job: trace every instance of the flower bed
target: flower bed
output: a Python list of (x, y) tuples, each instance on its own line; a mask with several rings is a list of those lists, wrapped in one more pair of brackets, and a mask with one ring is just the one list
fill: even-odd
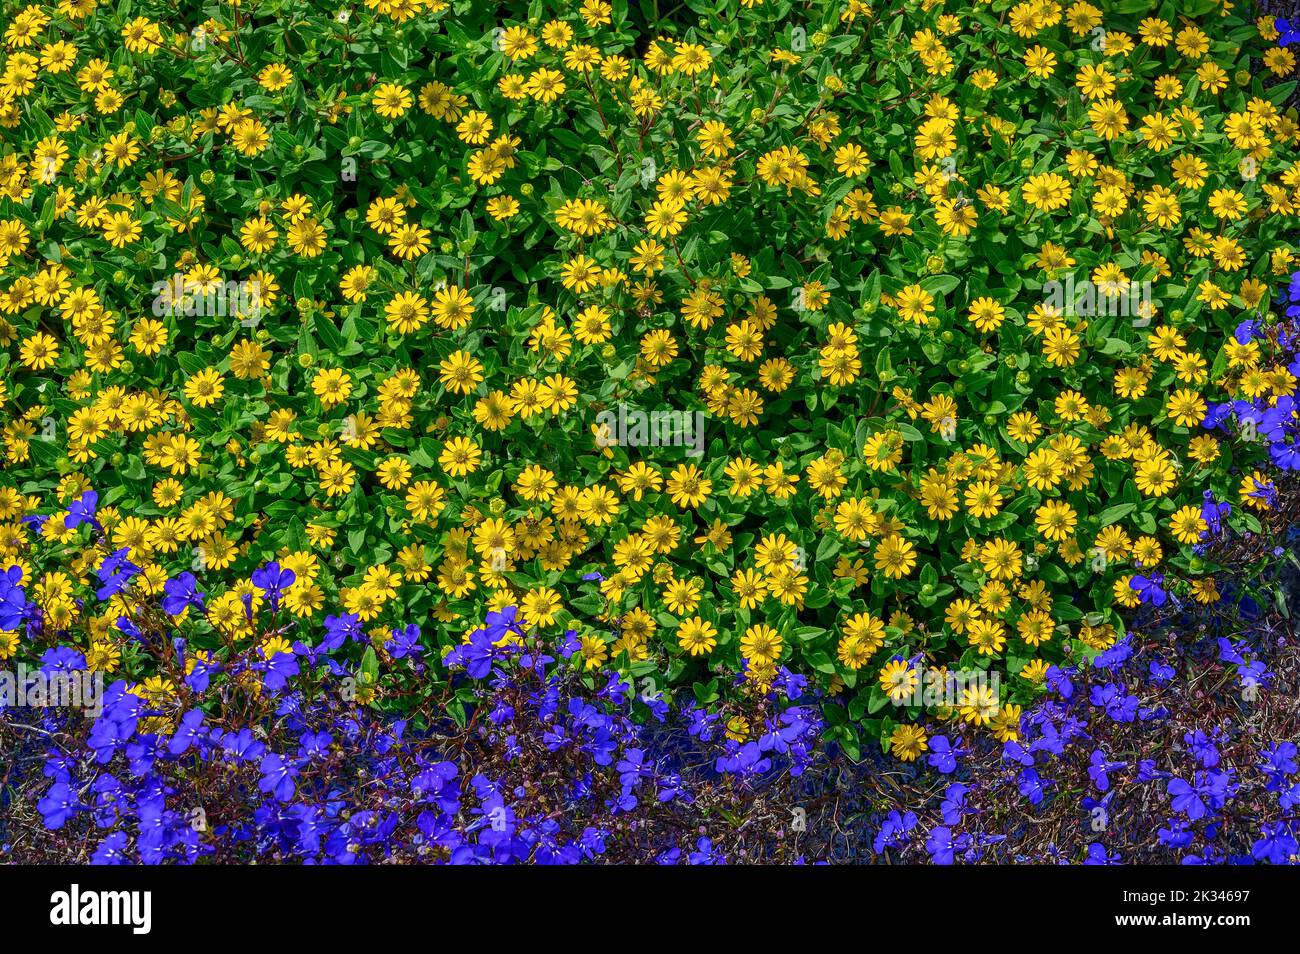
[[(923, 765), (891, 770), (879, 754), (851, 762), (820, 745), (819, 701), (803, 679), (782, 668), (774, 690), (725, 715), (636, 689), (613, 671), (596, 692), (584, 685), (580, 639), (571, 630), (554, 646), (526, 631), (514, 609), (490, 615), (447, 659), (456, 693), (429, 694), (419, 653), (397, 652), (393, 674), (417, 700), (401, 718), (356, 705), (357, 677), (330, 657), (359, 634), (354, 623), (331, 617), (325, 642), (267, 658), (255, 648), (219, 663), (177, 638), (170, 647), (149, 645), (177, 608), (163, 609), (135, 632), (139, 645), (156, 653), (182, 698), (158, 685), (143, 693), (115, 681), (98, 701), (94, 722), (67, 710), (8, 710), (0, 720), (0, 740), (10, 758), (5, 790), (18, 792), (0, 836), (21, 860), (128, 862), (567, 863), (602, 860), (701, 864), (784, 861), (1079, 862), (1290, 862), (1297, 854), (1296, 692), (1300, 691), (1299, 649), (1290, 626), (1239, 591), (1224, 596), (1222, 608), (1179, 613), (1157, 638), (1126, 637), (1088, 663), (1047, 670), (1048, 694), (995, 739), (954, 723), (935, 727)], [(76, 672), (86, 665), (79, 653), (56, 647), (43, 656), (41, 673)], [(0, 592), (0, 610), (11, 613), (23, 600), (12, 587)]]
[[(1272, 310), (1294, 312), (1300, 175), (1290, 25), (1223, 3), (950, 3), (895, 10), (861, 3), (694, 0), (662, 22), (621, 2), (516, 6), (379, 0), (335, 13), (291, 0), (213, 7), (200, 24), (159, 3), (119, 10), (74, 0), (13, 8), (0, 75), (0, 387), (5, 465), (0, 481), (0, 658), (118, 685), (97, 745), (70, 734), (47, 824), (100, 811), (146, 860), (220, 853), (311, 854), (261, 826), (296, 770), (321, 812), (333, 803), (339, 733), (360, 746), (347, 772), (432, 772), (470, 798), (476, 713), (498, 710), (474, 683), (499, 649), (471, 635), (509, 609), (532, 654), (572, 650), (562, 689), (583, 705), (623, 684), (632, 695), (603, 714), (625, 761), (659, 708), (721, 718), (728, 751), (694, 756), (715, 775), (749, 774), (798, 736), (800, 766), (816, 733), (853, 760), (929, 758), (938, 720), (990, 746), (1040, 726), (1054, 675), (1116, 652), (1137, 609), (1219, 604), (1217, 541), (1261, 535), (1294, 454), (1295, 331)], [(157, 746), (201, 777), (229, 769), (220, 833), (187, 836), (179, 806), (145, 843), (138, 812), (161, 782)], [(434, 807), (425, 843), (483, 856), (459, 813)], [(98, 793), (82, 744), (135, 779), (123, 792)], [(546, 832), (546, 851), (563, 860), (599, 855), (578, 831)], [(325, 827), (311, 858), (348, 861), (355, 830)], [(544, 725), (544, 682), (499, 702)], [(300, 750), (242, 738), (258, 729), (311, 735)], [(536, 857), (541, 840), (513, 843), (504, 856)], [(16, 735), (72, 732), (36, 719)]]

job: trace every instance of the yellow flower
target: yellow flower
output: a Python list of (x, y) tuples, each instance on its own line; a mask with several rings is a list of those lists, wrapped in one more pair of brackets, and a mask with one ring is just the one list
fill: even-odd
[(716, 645), (717, 630), (713, 625), (697, 616), (682, 622), (678, 629), (678, 641), (681, 648), (691, 656), (705, 655), (711, 653)]
[(895, 727), (890, 737), (891, 754), (903, 761), (910, 762), (915, 760), (928, 749), (928, 737), (924, 729), (920, 726), (908, 724), (903, 724)]
[(878, 677), (881, 688), (894, 704), (904, 704), (918, 688), (919, 678), (917, 671), (905, 660), (894, 658), (881, 669)]
[(395, 119), (400, 117), (408, 111), (414, 102), (412, 95), (406, 88), (395, 84), (387, 83), (380, 83), (372, 93), (372, 105), (376, 112), (381, 116), (387, 119)]
[(912, 544), (898, 534), (891, 534), (880, 541), (875, 550), (875, 564), (877, 569), (893, 580), (908, 576), (916, 564), (916, 551)]
[(763, 665), (773, 663), (780, 659), (783, 646), (783, 639), (776, 630), (765, 624), (755, 624), (747, 629), (741, 640), (740, 646), (742, 655), (756, 665)]

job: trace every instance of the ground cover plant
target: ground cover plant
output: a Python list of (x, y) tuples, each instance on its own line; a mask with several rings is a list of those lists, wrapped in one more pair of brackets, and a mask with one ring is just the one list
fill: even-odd
[[(1222, 541), (1274, 539), (1283, 475), (1294, 469), (1299, 161), (1293, 21), (1228, 1), (816, 3), (696, 0), (668, 11), (614, 2), (114, 3), (4, 4), (0, 139), (0, 659), (115, 685), (91, 735), (29, 720), (4, 738), (47, 738), (44, 825), (98, 811), (116, 852), (147, 860), (239, 856), (232, 844), (326, 860), (371, 860), (346, 830), (316, 839), (314, 814), (345, 794), (318, 788), (284, 821), (300, 769), (326, 786), (336, 737), (368, 740), (349, 771), (424, 772), (420, 800), (461, 779), (490, 814), (501, 777), (475, 772), (473, 734), (489, 713), (556, 712), (545, 678), (509, 703), (486, 702), (482, 685), (509, 656), (561, 656), (582, 758), (647, 751), (639, 734), (661, 719), (719, 723), (703, 786), (802, 769), (820, 756), (928, 765), (935, 738), (1003, 745), (1037, 733), (1060, 675), (1121, 654), (1140, 610), (1215, 605), (1259, 576), (1254, 565), (1225, 578)], [(209, 830), (188, 827), (190, 806), (158, 808), (157, 757), (258, 768), (262, 795)], [(457, 833), (459, 801), (432, 810), (422, 834), (453, 860), (592, 859), (600, 839), (534, 822), (484, 843)], [(599, 800), (616, 816), (644, 778), (632, 767)], [(300, 739), (294, 754), (242, 736), (256, 727)], [(646, 836), (644, 852), (712, 850)]]
[[(469, 718), (448, 713), (450, 687), (424, 697), (398, 720), (355, 703), (356, 673), (329, 660), (343, 644), (363, 638), (353, 621), (330, 617), (324, 642), (268, 657), (255, 644), (218, 662), (189, 646), (165, 617), (179, 615), (175, 593), (131, 631), (181, 686), (179, 701), (117, 681), (98, 700), (92, 721), (74, 709), (12, 708), (0, 722), (0, 739), (7, 756), (0, 841), (6, 854), (26, 861), (141, 862), (515, 863), (638, 862), (697, 864), (925, 860), (935, 863), (1289, 862), (1296, 853), (1296, 735), (1297, 642), (1284, 614), (1226, 586), (1224, 598), (1210, 607), (1165, 603), (1146, 612), (1170, 616), (1155, 638), (1129, 635), (1090, 661), (1047, 669), (1048, 694), (996, 738), (953, 720), (937, 729), (924, 762), (888, 762), (879, 750), (855, 761), (818, 744), (820, 694), (783, 667), (771, 692), (723, 712), (637, 693), (628, 679), (613, 671), (595, 692), (584, 685), (585, 664), (576, 630), (551, 643), (528, 630), (513, 607), (491, 615), (446, 660)], [(424, 668), (413, 626), (393, 646), (408, 691), (419, 692)], [(85, 667), (82, 654), (61, 646), (43, 654), (40, 670), (52, 678)], [(1297, 497), (1290, 495), (1279, 525), (1294, 524)], [(1246, 538), (1216, 542), (1218, 548), (1259, 546)], [(12, 587), (3, 594), (7, 611), (21, 602)]]

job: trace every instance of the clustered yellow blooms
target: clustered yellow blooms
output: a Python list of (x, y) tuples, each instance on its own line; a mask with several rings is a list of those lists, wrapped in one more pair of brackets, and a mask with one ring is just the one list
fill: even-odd
[[(570, 626), (578, 594), (597, 594), (607, 632), (580, 636), (587, 668), (671, 660), (742, 664), (748, 685), (763, 690), (797, 657), (836, 693), (865, 683), (902, 705), (919, 678), (904, 657), (942, 630), (976, 658), (1027, 657), (1019, 683), (1037, 687), (1065, 638), (1102, 649), (1116, 638), (1115, 624), (1062, 612), (1069, 571), (1084, 565), (1113, 577), (1112, 605), (1137, 605), (1129, 580), (1206, 531), (1197, 501), (1222, 447), (1198, 427), (1211, 400), (1291, 396), (1298, 382), (1263, 342), (1228, 340), (1187, 320), (1267, 310), (1273, 282), (1295, 267), (1293, 242), (1260, 249), (1254, 234), (1300, 214), (1300, 129), (1295, 116), (1254, 95), (1238, 110), (1217, 107), (1236, 79), (1217, 60), (1234, 53), (1194, 22), (1149, 16), (1122, 30), (1091, 3), (1029, 0), (1011, 5), (997, 40), (1014, 51), (1000, 62), (963, 3), (925, 2), (894, 49), (916, 74), (913, 90), (881, 101), (904, 137), (865, 124), (846, 73), (861, 63), (828, 35), (870, 36), (879, 16), (862, 0), (811, 5), (809, 40), (764, 51), (768, 98), (728, 102), (736, 37), (655, 36), (639, 59), (617, 39), (611, 3), (585, 0), (561, 18), (504, 25), (480, 56), (494, 59), (490, 86), (379, 75), (355, 92), (278, 58), (244, 61), (237, 21), (213, 18), (189, 30), (139, 15), (120, 26), (121, 53), (140, 69), (183, 50), (238, 66), (256, 86), (220, 105), (181, 109), (181, 92), (158, 91), (159, 125), (143, 130), (126, 107), (137, 76), (79, 34), (81, 25), (108, 15), (92, 0), (20, 9), (5, 30), (0, 121), (21, 147), (0, 159), (0, 341), (11, 361), (0, 387), (6, 469), (48, 478), (54, 469), (32, 443), (54, 440), (60, 480), (49, 494), (0, 487), (0, 562), (22, 565), (35, 533), (66, 544), (74, 532), (20, 521), (51, 497), (65, 505), (111, 468), (138, 463), (139, 506), (101, 509), (104, 531), (140, 566), (147, 593), (189, 562), (208, 579), (269, 551), (297, 576), (282, 605), (305, 622), (342, 609), (366, 623), (377, 646), (421, 592), (443, 623), (512, 605), (542, 631)], [(484, 285), (476, 242), (453, 230), (421, 181), (385, 176), (346, 214), (328, 188), (283, 184), (264, 167), (292, 97), (303, 94), (331, 129), (355, 120), (387, 147), (436, 135), (468, 220), (528, 247), (547, 275), (520, 288)], [(703, 453), (660, 457), (591, 420), (596, 413), (664, 387), (709, 423)], [(1009, 155), (1030, 128), (994, 107), (1001, 92), (1063, 83), (1081, 120), (1065, 142), (989, 167), (978, 154)], [(1015, 293), (937, 280), (975, 255), (963, 244), (991, 231), (1028, 235)], [(166, 261), (161, 311), (126, 300), (66, 251), (75, 239), (120, 263)], [(1055, 303), (1037, 289), (1079, 270), (1105, 305), (1147, 286), (1129, 331)], [(242, 577), (210, 593), (205, 620), (226, 640), (250, 639), (260, 592)], [(979, 687), (957, 699), (945, 714), (1013, 739), (1020, 710)], [(52, 620), (71, 619), (90, 558), (40, 577), (33, 596)], [(1159, 525), (1103, 515), (1102, 468), (1159, 505)], [(438, 23), (455, 15), (442, 0), (365, 0), (366, 17)], [(1022, 398), (998, 411), (964, 393), (965, 377), (1001, 368)], [(92, 667), (116, 670), (115, 598), (90, 619)], [(752, 206), (771, 228), (799, 230), (798, 251), (771, 235), (724, 235), (723, 215)], [(602, 152), (595, 162), (544, 138), (581, 110)], [(23, 106), (67, 74), (66, 99), (49, 129), (28, 130)], [(235, 285), (243, 291), (219, 334), (194, 335), (205, 300)], [(911, 351), (970, 340), (973, 352), (937, 379)], [(258, 514), (281, 497), (295, 501), (298, 543), (280, 543), (281, 522)], [(383, 539), (348, 541), (359, 503), (382, 512)], [(927, 749), (925, 729), (903, 723), (888, 738), (908, 761)], [(897, 265), (863, 284), (844, 261), (893, 254)], [(267, 182), (249, 200), (218, 183), (217, 167)], [(1260, 510), (1267, 472), (1242, 478), (1237, 500)], [(1279, 78), (1295, 72), (1294, 53), (1274, 47), (1262, 64)], [(1075, 383), (1089, 366), (1106, 369), (1108, 390), (1084, 394)], [(783, 426), (806, 407), (822, 438)], [(173, 377), (135, 378), (182, 353)], [(1162, 66), (1149, 78), (1130, 55), (1140, 48)], [(836, 632), (812, 625), (832, 599)], [(1217, 600), (1212, 580), (1197, 579), (1194, 599)], [(2, 633), (0, 659), (17, 652), (18, 635)], [(958, 565), (936, 566), (955, 534)], [(746, 16), (763, 17), (763, 0), (741, 0)], [(1278, 35), (1267, 16), (1256, 31), (1266, 44)], [(1184, 308), (1161, 308), (1183, 288), (1191, 290)], [(139, 691), (174, 693), (164, 679)]]

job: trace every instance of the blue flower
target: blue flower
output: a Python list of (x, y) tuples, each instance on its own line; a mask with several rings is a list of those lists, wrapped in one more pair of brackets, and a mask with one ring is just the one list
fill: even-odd
[(1203, 768), (1212, 768), (1218, 765), (1220, 760), (1220, 755), (1213, 739), (1202, 730), (1198, 729), (1192, 732), (1185, 733), (1183, 739), (1188, 748)]
[(328, 636), (327, 641), (337, 641), (337, 645), (341, 646), (344, 640), (350, 639), (355, 642), (364, 642), (366, 637), (363, 632), (359, 616), (352, 613), (345, 613), (341, 615), (328, 615), (324, 621)]
[(1229, 639), (1224, 637), (1219, 637), (1217, 643), (1219, 650), (1219, 661), (1230, 663), (1237, 665), (1244, 665), (1246, 660), (1242, 654), (1240, 648)]
[(1100, 749), (1096, 749), (1091, 754), (1089, 762), (1089, 776), (1099, 791), (1105, 792), (1110, 788), (1109, 773), (1124, 767), (1126, 763), (1109, 761), (1106, 758), (1104, 752)]
[(182, 717), (168, 744), (168, 750), (171, 755), (178, 756), (184, 753), (197, 739), (204, 720), (204, 713), (200, 710), (194, 709), (185, 713)]
[(220, 740), (220, 744), (225, 752), (237, 761), (253, 761), (261, 758), (265, 751), (265, 745), (257, 739), (249, 729), (245, 728), (236, 733), (232, 731), (224, 734)]
[(1041, 803), (1046, 793), (1044, 782), (1038, 773), (1033, 768), (1027, 768), (1022, 770), (1018, 777), (1019, 781), (1018, 787), (1020, 794), (1026, 798), (1033, 806)]
[(1009, 740), (1003, 744), (1002, 755), (1002, 761), (1008, 764), (1019, 764), (1023, 766), (1032, 766), (1035, 761), (1032, 751), (1032, 745), (1029, 751), (1016, 740)]
[(877, 854), (888, 848), (895, 848), (904, 843), (904, 836), (915, 828), (918, 818), (915, 812), (907, 811), (904, 815), (897, 810), (891, 810), (884, 821), (873, 842), (873, 849)]
[(183, 572), (179, 577), (167, 580), (164, 584), (164, 597), (162, 601), (163, 610), (173, 616), (179, 616), (188, 606), (202, 611), (204, 594), (197, 590), (197, 581), (193, 573)]
[[(1266, 772), (1277, 779), (1279, 783), (1286, 776), (1293, 775), (1299, 770), (1297, 760), (1297, 747), (1295, 743), (1288, 741), (1272, 744), (1264, 753), (1265, 760), (1262, 766)], [(1274, 782), (1270, 781), (1270, 788), (1275, 788)]]
[(951, 829), (945, 826), (938, 826), (931, 830), (927, 838), (925, 847), (930, 856), (933, 863), (941, 865), (953, 865), (955, 852), (965, 850), (969, 840), (969, 836), (964, 834), (954, 838)]
[(205, 692), (209, 686), (212, 675), (222, 671), (219, 663), (206, 660), (198, 656), (192, 656), (188, 662), (189, 670), (185, 678), (185, 683), (192, 691), (200, 693)]
[(63, 827), (67, 820), (81, 807), (71, 786), (65, 782), (57, 781), (52, 785), (43, 798), (38, 801), (37, 808), (42, 816), (46, 829), (57, 830)]
[(299, 663), (292, 649), (278, 651), (268, 659), (258, 665), (264, 671), (263, 684), (268, 690), (277, 691), (283, 688), (291, 677), (297, 675), (300, 671)]
[(1253, 844), (1251, 853), (1254, 860), (1267, 861), (1273, 864), (1288, 864), (1293, 856), (1300, 853), (1300, 845), (1287, 829), (1286, 824), (1282, 822), (1270, 822), (1262, 826), (1262, 837)]
[(1100, 653), (1093, 660), (1094, 669), (1110, 670), (1120, 667), (1132, 657), (1133, 649), (1130, 635), (1126, 634), (1124, 638)]
[(273, 611), (277, 610), (282, 592), (292, 586), (296, 580), (296, 574), (291, 570), (284, 568), (275, 560), (252, 572), (250, 579), (255, 586), (264, 591)]
[(79, 651), (70, 647), (57, 647), (46, 651), (41, 655), (41, 673), (47, 676), (57, 673), (72, 673), (84, 671), (87, 667), (85, 656)]
[(416, 624), (409, 624), (403, 628), (392, 632), (392, 637), (385, 646), (390, 656), (396, 659), (419, 655), (421, 649), (419, 641), (420, 637), (420, 627)]
[(568, 660), (581, 649), (581, 641), (576, 630), (571, 629), (564, 632), (562, 642), (558, 650), (563, 659)]
[(1190, 783), (1181, 778), (1175, 777), (1169, 781), (1167, 790), (1171, 798), (1172, 807), (1194, 822), (1208, 815), (1208, 810), (1198, 790)]
[(696, 843), (696, 850), (688, 855), (688, 862), (692, 865), (710, 865), (725, 864), (725, 858), (715, 852), (712, 840), (706, 837), (700, 837)]
[(124, 831), (115, 831), (100, 842), (92, 856), (90, 864), (100, 866), (108, 866), (125, 865), (130, 863), (126, 853), (130, 840)]
[(743, 778), (761, 775), (769, 770), (772, 764), (769, 758), (764, 757), (761, 750), (756, 742), (750, 741), (742, 745), (729, 740), (724, 754), (719, 756), (716, 761), (716, 770), (722, 773), (735, 773)]
[(1222, 521), (1231, 513), (1232, 508), (1230, 504), (1217, 502), (1211, 490), (1204, 490), (1203, 495), (1203, 501), (1201, 511), (1202, 519), (1206, 521), (1208, 535), (1217, 536), (1223, 531)]
[(1117, 684), (1111, 683), (1104, 686), (1095, 686), (1091, 689), (1090, 698), (1092, 705), (1104, 708), (1108, 717), (1118, 722), (1133, 722), (1137, 715), (1138, 703), (1136, 696), (1126, 694)]
[(1117, 865), (1121, 863), (1119, 853), (1109, 854), (1104, 845), (1097, 841), (1088, 845), (1083, 865)]
[(0, 630), (12, 631), (17, 629), (21, 623), (32, 611), (31, 605), (27, 602), (24, 591), (20, 585), (22, 578), (22, 568), (16, 565), (0, 572)]
[(126, 558), (130, 548), (120, 548), (105, 558), (96, 572), (102, 585), (96, 592), (97, 599), (105, 600), (124, 591), (130, 583), (131, 579), (140, 572), (140, 568)]
[(937, 735), (930, 739), (929, 746), (930, 750), (927, 760), (928, 764), (942, 774), (950, 774), (956, 769), (959, 756), (965, 753), (963, 749), (953, 746), (950, 740), (944, 735)]
[(1063, 699), (1068, 700), (1073, 696), (1074, 687), (1067, 673), (1054, 664), (1049, 666), (1045, 674), (1045, 681), (1048, 687), (1058, 694)]
[(1163, 606), (1169, 597), (1163, 586), (1163, 574), (1154, 574), (1149, 577), (1140, 574), (1133, 576), (1129, 583), (1130, 588), (1137, 592), (1142, 602), (1157, 607)]
[(1170, 819), (1167, 825), (1158, 829), (1157, 836), (1161, 844), (1172, 849), (1182, 849), (1191, 844), (1194, 838), (1194, 833), (1190, 830), (1185, 822), (1179, 819)]
[(1277, 491), (1274, 482), (1270, 480), (1261, 481), (1252, 475), (1248, 479), (1253, 486), (1248, 496), (1262, 501), (1268, 509), (1272, 509), (1277, 503)]
[(274, 753), (268, 753), (261, 759), (260, 768), (262, 777), (259, 783), (259, 790), (272, 795), (281, 802), (288, 802), (293, 798), (296, 786), (294, 780), (298, 772), (293, 766), (280, 756)]
[(1153, 660), (1149, 666), (1149, 672), (1151, 681), (1157, 685), (1164, 685), (1174, 678), (1176, 673), (1173, 667), (1163, 663), (1157, 660)]
[(99, 525), (95, 516), (99, 498), (98, 493), (94, 491), (88, 491), (72, 502), (64, 519), (64, 525), (66, 529), (74, 529), (82, 524), (87, 523), (98, 529)]
[(491, 672), (493, 661), (497, 654), (497, 648), (493, 642), (501, 636), (494, 637), (488, 628), (481, 628), (471, 632), (469, 642), (460, 644), (453, 648), (444, 659), (447, 665), (459, 665), (465, 668), (470, 677), (476, 679), (483, 679)]
[(965, 813), (966, 806), (965, 797), (969, 790), (969, 786), (959, 783), (952, 783), (945, 789), (944, 798), (940, 806), (941, 814), (946, 825), (955, 825), (960, 822)]

